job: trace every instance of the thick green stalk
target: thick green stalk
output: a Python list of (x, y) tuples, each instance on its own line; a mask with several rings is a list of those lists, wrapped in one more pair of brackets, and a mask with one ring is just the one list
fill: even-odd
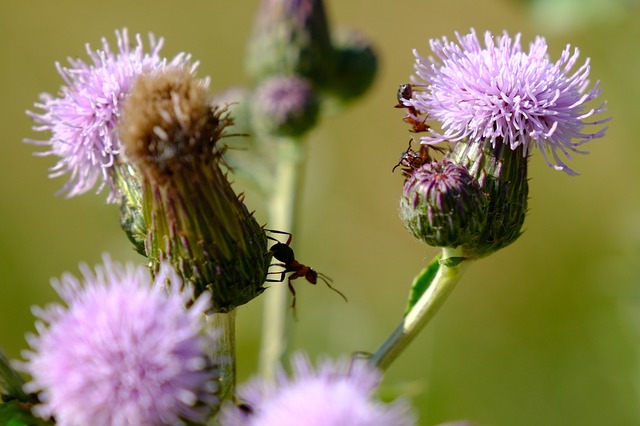
[(235, 325), (236, 311), (235, 309), (225, 313), (218, 313), (206, 314), (207, 332), (211, 335), (217, 335), (219, 332), (219, 338), (215, 339), (209, 354), (214, 366), (220, 370), (219, 383), (220, 388), (218, 393), (221, 403), (227, 400), (234, 400), (236, 383), (236, 356)]
[(368, 363), (384, 370), (403, 352), (432, 318), (451, 292), (461, 277), (467, 265), (471, 261), (461, 259), (455, 249), (444, 248), (442, 255), (435, 258), (433, 262), (439, 262), (437, 271), (433, 277), (433, 265), (430, 265), (419, 274), (414, 281), (414, 286), (424, 279), (430, 279), (421, 295), (411, 305), (399, 325), (389, 337), (376, 351)]
[[(304, 161), (304, 144), (297, 138), (280, 138), (275, 141), (278, 150), (276, 168), (268, 205), (268, 221), (267, 228), (295, 234), (298, 200), (303, 181)], [(274, 379), (276, 369), (287, 350), (288, 339), (291, 317), (288, 313), (289, 309), (288, 289), (286, 284), (273, 283), (263, 296), (264, 303), (262, 337), (259, 367), (262, 377), (269, 379)]]

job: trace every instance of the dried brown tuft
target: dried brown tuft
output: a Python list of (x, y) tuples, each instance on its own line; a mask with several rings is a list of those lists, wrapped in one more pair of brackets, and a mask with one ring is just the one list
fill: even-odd
[(196, 79), (188, 69), (178, 67), (140, 76), (135, 82), (123, 108), (123, 117), (119, 130), (119, 136), (125, 148), (127, 157), (141, 168), (143, 172), (152, 170), (155, 175), (172, 175), (178, 168), (194, 166), (196, 161), (201, 160), (205, 161), (216, 158), (215, 143), (221, 137), (223, 129), (230, 123), (230, 119), (220, 116), (225, 111), (218, 111), (211, 108), (207, 91), (209, 81)]

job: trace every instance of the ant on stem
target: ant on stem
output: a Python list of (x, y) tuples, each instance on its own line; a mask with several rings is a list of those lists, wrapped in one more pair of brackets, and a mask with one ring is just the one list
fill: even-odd
[(292, 238), (292, 234), (287, 232), (265, 229), (267, 231), (288, 236), (286, 243), (282, 243), (273, 237), (267, 236), (268, 239), (275, 241), (275, 244), (269, 249), (275, 259), (281, 262), (273, 265), (285, 268), (280, 272), (270, 272), (267, 274), (280, 274), (279, 279), (267, 279), (266, 282), (283, 282), (287, 273), (292, 272), (288, 279), (288, 287), (293, 297), (292, 303), (291, 307), (295, 310), (296, 300), (296, 293), (291, 281), (303, 277), (311, 284), (315, 285), (320, 278), (327, 286), (342, 297), (346, 302), (347, 299), (345, 295), (331, 285), (332, 280), (325, 275), (316, 271), (312, 268), (299, 262), (295, 259), (295, 255), (290, 245)]

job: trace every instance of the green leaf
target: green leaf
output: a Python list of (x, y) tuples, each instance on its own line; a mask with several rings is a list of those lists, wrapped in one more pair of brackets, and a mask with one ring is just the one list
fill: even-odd
[(415, 304), (429, 287), (437, 273), (441, 265), (440, 261), (441, 255), (437, 255), (430, 263), (427, 267), (426, 267), (414, 278), (409, 296), (407, 307), (404, 314), (408, 313)]
[(25, 404), (15, 400), (9, 402), (0, 404), (0, 425), (7, 426), (48, 426), (53, 425), (53, 423), (33, 416), (30, 411), (30, 404)]
[(27, 396), (22, 389), (24, 382), (21, 376), (12, 368), (8, 359), (1, 349), (0, 352), (0, 390), (3, 395), (7, 395), (13, 398), (24, 402), (27, 400)]

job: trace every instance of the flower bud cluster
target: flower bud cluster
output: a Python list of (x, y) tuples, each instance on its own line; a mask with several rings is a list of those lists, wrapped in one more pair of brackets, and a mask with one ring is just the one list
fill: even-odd
[(302, 135), (314, 126), (319, 115), (321, 104), (340, 105), (364, 94), (372, 84), (377, 70), (377, 57), (369, 40), (360, 34), (342, 32), (335, 35), (331, 33), (322, 0), (264, 0), (258, 13), (247, 53), (247, 71), (257, 84), (257, 88), (251, 99), (252, 129), (257, 133), (265, 130), (269, 135), (286, 137)]
[[(592, 109), (587, 105), (601, 93), (598, 86), (588, 89), (589, 61), (572, 72), (572, 67), (577, 63), (579, 51), (566, 48), (555, 63), (548, 58), (546, 41), (538, 36), (526, 52), (520, 46), (520, 33), (512, 38), (505, 32), (500, 38), (485, 32), (484, 47), (474, 31), (467, 35), (456, 34), (458, 43), (443, 38), (430, 43), (435, 56), (423, 57), (414, 50), (416, 75), (413, 81), (421, 83), (400, 85), (397, 107), (406, 109), (405, 121), (411, 124), (414, 132), (421, 132), (421, 143), (428, 146), (445, 141), (453, 145), (443, 158), (467, 172), (460, 174), (447, 173), (448, 179), (443, 178), (444, 169), (439, 165), (441, 173), (433, 173), (429, 164), (418, 170), (412, 167), (402, 170), (409, 175), (401, 203), (401, 215), (412, 233), (432, 245), (453, 247), (460, 246), (465, 257), (472, 258), (483, 257), (511, 244), (520, 236), (527, 209), (528, 188), (527, 173), (529, 155), (537, 146), (550, 167), (575, 175), (561, 157), (571, 158), (570, 152), (585, 153), (578, 148), (586, 142), (604, 136), (607, 127), (588, 132), (585, 128), (607, 122), (609, 118), (586, 121), (592, 116), (605, 111), (604, 102)], [(486, 199), (485, 203), (470, 203), (467, 198), (478, 189)], [(450, 229), (443, 233), (442, 217), (449, 218), (457, 216), (457, 221), (449, 220)], [(438, 121), (441, 131), (424, 122), (427, 117)], [(446, 201), (435, 202), (434, 194)], [(456, 199), (465, 201), (456, 205)], [(482, 222), (476, 220), (485, 214)], [(473, 229), (470, 224), (482, 226)]]
[(483, 144), (458, 144), (448, 151), (441, 160), (431, 160), (402, 169), (406, 177), (400, 204), (400, 216), (408, 230), (417, 238), (432, 246), (460, 248), (465, 258), (477, 259), (488, 255), (512, 243), (520, 236), (527, 209), (528, 190), (527, 171), (528, 156), (523, 155), (523, 148), (512, 150), (503, 143), (494, 148), (488, 141)]

